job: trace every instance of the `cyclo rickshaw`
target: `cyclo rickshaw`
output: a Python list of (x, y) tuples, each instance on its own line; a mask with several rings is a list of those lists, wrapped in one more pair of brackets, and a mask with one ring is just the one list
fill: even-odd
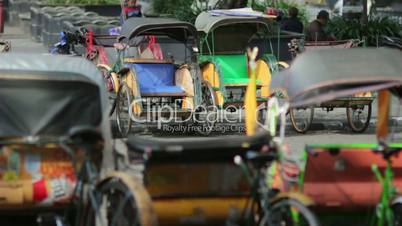
[[(274, 81), (276, 87), (285, 87), (290, 100), (290, 107), (307, 107), (358, 93), (378, 91), (377, 142), (369, 144), (365, 143), (348, 144), (344, 142), (328, 144), (307, 144), (301, 158), (306, 161), (304, 170), (300, 177), (299, 188), (307, 195), (313, 198), (316, 204), (317, 210), (328, 217), (337, 217), (337, 223), (354, 216), (354, 225), (401, 225), (402, 207), (401, 189), (402, 185), (402, 156), (397, 154), (402, 150), (401, 142), (397, 140), (394, 134), (388, 134), (388, 119), (390, 111), (390, 92), (400, 99), (401, 95), (402, 79), (401, 51), (389, 49), (361, 49), (318, 50), (307, 52), (296, 59), (288, 71), (284, 72), (278, 79), (284, 79), (280, 81)], [(373, 213), (368, 219), (363, 216), (368, 213)], [(321, 67), (314, 67), (317, 63)], [(344, 217), (339, 217), (342, 213)]]
[(133, 120), (138, 123), (149, 122), (150, 118), (144, 119), (142, 117), (151, 115), (158, 120), (167, 117), (171, 119), (177, 117), (184, 121), (194, 121), (203, 126), (198, 132), (208, 134), (212, 129), (215, 120), (205, 120), (201, 118), (208, 114), (210, 119), (216, 116), (215, 101), (214, 94), (209, 84), (203, 81), (197, 62), (197, 32), (192, 24), (172, 19), (156, 18), (128, 18), (122, 26), (119, 42), (116, 46), (119, 52), (119, 57), (112, 68), (105, 65), (97, 65), (101, 70), (108, 71), (113, 82), (114, 90), (117, 94), (114, 106), (116, 113), (118, 127), (121, 134), (125, 137), (130, 131)]
[(271, 177), (267, 169), (275, 162), (280, 161), (282, 144), (275, 139), (270, 131), (259, 131), (249, 136), (240, 135), (210, 138), (168, 138), (142, 137), (130, 134), (127, 141), (130, 159), (134, 163), (145, 163), (144, 184), (152, 199), (159, 225), (318, 225), (318, 221), (309, 208), (313, 204), (309, 198), (295, 191), (284, 192), (274, 189), (267, 181)]
[(113, 64), (116, 60), (115, 57), (116, 53), (114, 46), (116, 42), (118, 35), (102, 35), (94, 34), (86, 29), (83, 28), (78, 30), (72, 31), (64, 31), (60, 33), (60, 42), (55, 44), (55, 48), (50, 51), (54, 54), (69, 55), (73, 55), (82, 56), (94, 63), (96, 65), (100, 64), (109, 65)]
[(244, 16), (216, 15), (210, 12), (203, 12), (196, 19), (195, 25), (200, 35), (200, 55), (199, 60), (203, 78), (212, 86), (216, 97), (216, 104), (221, 108), (229, 106), (242, 107), (244, 101), (246, 88), (249, 82), (247, 58), (245, 51), (247, 47), (254, 46), (260, 46), (260, 51), (258, 55), (256, 74), (257, 78), (257, 95), (258, 105), (262, 106), (268, 99), (271, 95), (270, 88), (271, 76), (277, 72), (279, 67), (289, 67), (285, 62), (277, 62), (270, 36), (279, 34), (279, 28), (275, 28), (275, 17), (265, 15), (260, 17), (252, 16)]
[[(24, 54), (2, 54), (0, 58), (0, 100), (1, 104), (0, 111), (0, 192), (0, 214), (39, 214), (38, 221), (39, 225), (133, 225), (137, 223), (144, 225), (154, 225), (153, 211), (150, 198), (141, 185), (134, 176), (117, 171), (116, 156), (123, 156), (112, 149), (108, 110), (109, 106), (106, 93), (100, 73), (94, 65), (84, 59), (59, 56)], [(135, 216), (138, 209), (145, 212), (142, 216)], [(124, 169), (122, 157), (119, 164)]]
[[(294, 130), (300, 133), (304, 133), (308, 131), (313, 121), (314, 113), (314, 108), (321, 108), (327, 111), (327, 112), (332, 111), (336, 108), (346, 108), (347, 123), (353, 132), (360, 133), (364, 132), (369, 125), (372, 111), (372, 101), (375, 99), (369, 91), (368, 93), (355, 94), (349, 97), (344, 97), (321, 103), (317, 105), (306, 108), (294, 108), (290, 109), (290, 119)], [(362, 41), (352, 39), (350, 40), (328, 41), (305, 41), (301, 39), (294, 39), (289, 44), (291, 55), (295, 58), (301, 53), (310, 51), (316, 49), (345, 49), (357, 47)]]
[(8, 52), (11, 50), (11, 45), (9, 41), (0, 40), (0, 51), (1, 53)]
[[(60, 33), (60, 41), (54, 45), (54, 48), (49, 51), (53, 54), (67, 55), (83, 57), (90, 61), (99, 67), (102, 73), (104, 79), (105, 85), (110, 94), (114, 94), (113, 80), (108, 69), (110, 69), (109, 65), (114, 64), (117, 60), (117, 55), (115, 47), (118, 35), (103, 35), (95, 34), (89, 31), (85, 28), (81, 28), (73, 31), (64, 31)], [(110, 95), (110, 99), (114, 100), (116, 96)]]

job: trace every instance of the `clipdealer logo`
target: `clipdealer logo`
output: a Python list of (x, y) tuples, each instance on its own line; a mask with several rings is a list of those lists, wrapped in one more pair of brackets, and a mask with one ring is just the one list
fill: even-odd
[[(132, 121), (136, 123), (157, 123), (157, 129), (172, 133), (176, 132), (189, 133), (202, 130), (207, 130), (220, 133), (231, 132), (245, 132), (244, 121), (245, 110), (244, 107), (238, 107), (231, 105), (229, 105), (224, 108), (220, 108), (217, 106), (209, 106), (199, 105), (194, 107), (183, 114), (183, 110), (180, 106), (192, 106), (192, 104), (187, 100), (175, 100), (173, 104), (167, 105), (155, 105), (148, 97), (147, 99), (137, 99), (132, 102), (129, 108), (129, 115)], [(265, 128), (266, 118), (268, 117), (266, 109), (266, 105), (259, 105), (256, 110), (255, 115), (256, 121), (259, 127)], [(135, 111), (132, 109), (138, 109), (138, 106), (146, 106), (141, 111), (141, 113)]]

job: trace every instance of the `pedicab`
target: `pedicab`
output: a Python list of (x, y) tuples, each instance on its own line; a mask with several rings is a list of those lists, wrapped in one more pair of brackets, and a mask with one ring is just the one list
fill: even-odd
[[(144, 225), (155, 225), (150, 199), (140, 183), (135, 183), (136, 179), (125, 173), (116, 171), (117, 167), (114, 160), (116, 152), (112, 149), (110, 125), (107, 113), (109, 107), (103, 81), (97, 68), (89, 62), (79, 58), (31, 54), (11, 54), (0, 55), (0, 107), (0, 182), (0, 213), (17, 213), (21, 215), (38, 214), (38, 224), (43, 225), (133, 225), (137, 223)], [(144, 211), (144, 215), (136, 216), (137, 211)]]
[[(119, 41), (116, 47), (120, 53), (116, 63), (111, 67), (103, 67), (109, 72), (113, 82), (114, 90), (117, 94), (114, 106), (116, 113), (118, 127), (121, 134), (125, 137), (130, 131), (133, 123), (147, 123), (154, 119), (160, 122), (163, 117), (167, 122), (174, 121), (169, 119), (178, 118), (183, 121), (192, 121), (200, 125), (198, 132), (207, 134), (211, 131), (216, 118), (215, 99), (211, 86), (202, 79), (197, 61), (197, 32), (192, 24), (172, 19), (154, 18), (129, 18), (123, 24)], [(204, 120), (207, 114), (210, 120)]]
[(0, 40), (0, 52), (4, 53), (5, 52), (9, 52), (11, 49), (11, 45), (9, 41)]
[(86, 29), (82, 29), (74, 32), (68, 31), (64, 31), (60, 33), (60, 42), (56, 43), (54, 47), (50, 52), (54, 54), (69, 55), (73, 55), (82, 56), (91, 61), (96, 65), (101, 64), (110, 65), (114, 63), (116, 59), (115, 55), (115, 50), (114, 45), (117, 41), (117, 35), (96, 35), (92, 32)]
[[(117, 34), (109, 35), (96, 35), (86, 29), (81, 29), (74, 32), (68, 31), (64, 31), (60, 33), (60, 41), (53, 46), (55, 47), (49, 51), (53, 54), (67, 55), (83, 57), (94, 63), (101, 70), (105, 83), (107, 90), (112, 93), (113, 91), (113, 81), (111, 76), (109, 72), (110, 68), (110, 65), (114, 64), (117, 60), (117, 55), (115, 47), (117, 40)], [(116, 97), (111, 96), (112, 100)]]
[(244, 102), (246, 86), (249, 82), (247, 59), (245, 51), (247, 47), (260, 45), (265, 46), (266, 51), (260, 50), (257, 60), (257, 93), (258, 105), (263, 105), (267, 101), (271, 94), (270, 89), (271, 76), (277, 72), (279, 67), (287, 67), (288, 65), (283, 62), (277, 62), (271, 41), (270, 36), (280, 34), (278, 29), (275, 25), (275, 16), (263, 16), (259, 17), (247, 16), (235, 16), (221, 15), (217, 16), (209, 12), (203, 12), (196, 19), (195, 25), (200, 35), (200, 55), (199, 60), (203, 78), (211, 85), (217, 98), (216, 104), (221, 108), (229, 106), (242, 107)]
[(280, 160), (280, 151), (282, 144), (272, 136), (271, 132), (264, 130), (245, 136), (240, 135), (210, 138), (186, 138), (174, 139), (142, 137), (130, 135), (127, 142), (131, 161), (145, 163), (144, 177), (145, 185), (152, 198), (159, 225), (300, 225), (319, 225), (315, 216), (309, 208), (313, 204), (309, 198), (295, 191), (283, 192), (273, 188), (267, 181), (273, 179), (267, 169), (274, 163)]
[[(317, 50), (305, 53), (295, 60), (289, 70), (281, 74), (280, 81), (273, 81), (276, 87), (285, 87), (290, 100), (290, 107), (299, 107), (315, 105), (357, 93), (378, 91), (377, 142), (370, 144), (362, 143), (348, 144), (344, 142), (329, 144), (307, 144), (302, 158), (307, 161), (304, 171), (301, 175), (299, 185), (303, 192), (313, 198), (319, 211), (331, 215), (357, 213), (355, 220), (360, 220), (353, 224), (376, 225), (401, 225), (402, 198), (401, 194), (402, 182), (402, 156), (397, 154), (402, 150), (402, 144), (394, 139), (394, 135), (388, 135), (388, 119), (390, 111), (390, 91), (400, 99), (401, 95), (402, 79), (401, 51), (393, 49), (359, 49)], [(371, 217), (364, 219), (363, 214), (372, 213)], [(313, 67), (317, 63), (321, 67)], [(339, 219), (345, 219), (345, 215)]]
[[(322, 108), (328, 112), (332, 111), (336, 108), (346, 108), (347, 123), (353, 132), (360, 133), (364, 132), (369, 125), (372, 111), (372, 101), (375, 99), (370, 91), (369, 93), (361, 93), (348, 97), (344, 97), (320, 104), (315, 106), (311, 106), (308, 108), (292, 108), (290, 111), (290, 117), (293, 128), (299, 133), (303, 133), (307, 132), (313, 122), (314, 112), (314, 108)], [(294, 58), (303, 52), (318, 49), (338, 49), (353, 48), (359, 45), (360, 41), (351, 39), (352, 40), (326, 41), (313, 41), (305, 42), (302, 40), (292, 40), (289, 45), (291, 53)]]

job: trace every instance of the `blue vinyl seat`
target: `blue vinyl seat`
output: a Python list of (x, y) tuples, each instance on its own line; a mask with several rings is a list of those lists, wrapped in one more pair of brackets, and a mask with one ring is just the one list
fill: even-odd
[(166, 63), (133, 63), (132, 66), (137, 76), (139, 84), (141, 95), (149, 96), (156, 95), (167, 95), (165, 96), (174, 95), (185, 95), (184, 90), (180, 86), (176, 86), (174, 80), (175, 76), (174, 65)]

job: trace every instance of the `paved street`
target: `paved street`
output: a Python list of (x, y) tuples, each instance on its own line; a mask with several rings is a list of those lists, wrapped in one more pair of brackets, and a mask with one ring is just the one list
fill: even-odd
[[(335, 109), (329, 112), (324, 109), (315, 109), (315, 113), (313, 123), (310, 130), (305, 134), (299, 134), (293, 131), (289, 119), (287, 120), (286, 129), (286, 142), (292, 150), (298, 151), (302, 151), (307, 144), (350, 143), (372, 143), (376, 142), (375, 133), (375, 126), (377, 119), (376, 101), (374, 101), (372, 115), (369, 127), (363, 134), (354, 134), (348, 126), (346, 116), (346, 111), (344, 108), (340, 109)], [(47, 54), (49, 50), (40, 43), (36, 42), (30, 37), (29, 32), (21, 27), (12, 27), (6, 26), (5, 33), (0, 35), (0, 39), (11, 41), (12, 48), (12, 52), (29, 53), (40, 53)], [(393, 105), (391, 111), (391, 121), (390, 119), (391, 130), (395, 130), (398, 134), (402, 132), (402, 113), (399, 109), (399, 105), (398, 100), (394, 98), (392, 101)], [(150, 133), (156, 129), (154, 124), (147, 133), (142, 134), (142, 136), (156, 136), (165, 137), (171, 139), (175, 139), (182, 140), (184, 136), (198, 136), (197, 133), (163, 132), (159, 132), (155, 134)], [(244, 134), (243, 123), (227, 124), (224, 123), (217, 126), (225, 127), (233, 130), (228, 133), (216, 132), (210, 136), (226, 136), (240, 133)], [(112, 129), (116, 135), (117, 131), (115, 120), (115, 115), (112, 118)], [(11, 218), (9, 222), (15, 223)], [(21, 225), (25, 225), (24, 221)], [(201, 137), (199, 139), (206, 139)]]
[(19, 27), (14, 27), (6, 26), (5, 29), (4, 34), (0, 34), (0, 39), (9, 40), (12, 42), (12, 52), (36, 53), (46, 53), (48, 52), (46, 48), (42, 45), (42, 43), (35, 42), (30, 36), (29, 31), (25, 30), (18, 26)]
[[(352, 134), (347, 126), (345, 109), (335, 109), (332, 111), (328, 112), (324, 109), (315, 109), (313, 124), (311, 131), (306, 134), (297, 134), (292, 131), (290, 123), (288, 121), (287, 130), (287, 139), (290, 145), (295, 148), (297, 147), (301, 147), (308, 143), (325, 142), (353, 142), (358, 140), (365, 141), (372, 141), (374, 137), (373, 133), (377, 114), (376, 103), (374, 100), (373, 105), (373, 110), (371, 122), (368, 131), (364, 134)], [(27, 29), (23, 29), (21, 23), (20, 26), (16, 26), (12, 27), (8, 26), (5, 27), (5, 33), (0, 35), (1, 39), (11, 40), (13, 52), (48, 53), (48, 49), (40, 43), (36, 42), (31, 38)], [(401, 112), (398, 113), (398, 102), (394, 97), (391, 112), (393, 117), (391, 122), (393, 126), (402, 127)], [(182, 134), (172, 134), (175, 136), (182, 136)], [(215, 134), (219, 136), (223, 134)], [(114, 116), (112, 120), (114, 121)]]

